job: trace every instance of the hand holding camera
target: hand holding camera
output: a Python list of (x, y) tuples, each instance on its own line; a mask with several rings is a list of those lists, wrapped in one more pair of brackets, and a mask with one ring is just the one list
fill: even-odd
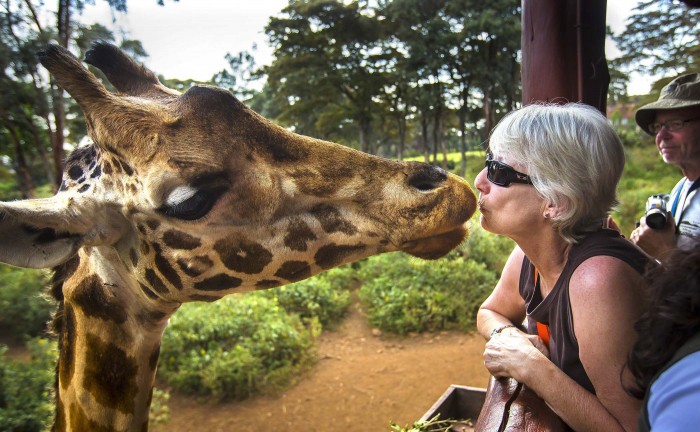
[(645, 207), (645, 217), (646, 225), (655, 230), (662, 230), (666, 225), (668, 217), (667, 205), (669, 198), (669, 194), (656, 194), (658, 195), (653, 195), (647, 199)]

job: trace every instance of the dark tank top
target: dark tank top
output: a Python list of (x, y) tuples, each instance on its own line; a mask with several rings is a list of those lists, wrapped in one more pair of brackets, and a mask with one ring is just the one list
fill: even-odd
[(574, 330), (569, 293), (569, 281), (576, 268), (587, 259), (596, 256), (609, 256), (617, 258), (634, 268), (638, 273), (643, 274), (649, 261), (649, 257), (637, 247), (613, 230), (603, 229), (589, 235), (571, 247), (567, 261), (554, 287), (543, 301), (539, 287), (535, 283), (535, 268), (526, 256), (523, 261), (519, 284), (519, 291), (526, 304), (528, 334), (538, 334), (537, 322), (548, 325), (550, 334), (549, 347), (551, 361), (580, 385), (595, 395), (595, 390), (579, 358), (579, 348)]

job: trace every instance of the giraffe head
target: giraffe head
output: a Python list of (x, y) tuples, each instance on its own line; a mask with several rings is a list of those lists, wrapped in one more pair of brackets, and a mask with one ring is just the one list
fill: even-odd
[(0, 203), (0, 261), (23, 267), (56, 267), (59, 278), (55, 291), (62, 308), (57, 320), (60, 348), (57, 429), (88, 429), (109, 424), (132, 430), (147, 421), (150, 386), (154, 379), (160, 339), (168, 318), (183, 301), (214, 300), (233, 292), (272, 287), (303, 279), (347, 262), (383, 252), (402, 251), (427, 259), (440, 257), (459, 244), (466, 234), (466, 220), (475, 212), (476, 197), (463, 179), (427, 164), (384, 160), (340, 145), (301, 136), (279, 127), (249, 109), (227, 91), (207, 86), (195, 86), (182, 94), (164, 87), (154, 75), (111, 45), (98, 44), (86, 55), (86, 62), (100, 69), (118, 91), (113, 94), (68, 51), (52, 44), (40, 57), (43, 64), (82, 108), (93, 144), (78, 149), (68, 158), (60, 191), (52, 198)]
[(78, 60), (58, 46), (50, 46), (41, 59), (45, 66), (82, 107), (94, 145), (76, 151), (68, 161), (61, 190), (53, 198), (1, 204), (3, 240), (2, 261), (21, 266), (46, 267), (62, 263), (81, 248), (112, 247), (131, 276), (143, 286), (148, 295), (179, 302), (206, 296), (217, 297), (233, 291), (271, 287), (306, 278), (334, 266), (374, 254), (399, 250), (424, 258), (439, 258), (461, 242), (466, 232), (465, 222), (475, 210), (475, 196), (464, 181), (430, 165), (383, 160), (343, 146), (293, 134), (252, 112), (226, 90), (198, 85), (181, 94), (164, 87), (153, 74), (110, 45), (100, 43), (89, 52), (85, 61), (101, 69), (119, 92), (111, 94)]

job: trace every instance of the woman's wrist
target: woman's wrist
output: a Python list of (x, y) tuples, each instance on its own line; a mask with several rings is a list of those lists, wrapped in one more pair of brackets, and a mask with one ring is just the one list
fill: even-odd
[(518, 327), (512, 324), (506, 324), (508, 325), (503, 325), (493, 329), (490, 335), (490, 337), (494, 337), (497, 334), (499, 334), (505, 330), (511, 328), (517, 328)]

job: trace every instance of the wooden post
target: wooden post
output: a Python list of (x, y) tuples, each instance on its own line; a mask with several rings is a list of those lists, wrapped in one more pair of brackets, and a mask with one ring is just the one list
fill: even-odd
[(524, 105), (539, 101), (559, 103), (574, 102), (581, 102), (594, 106), (605, 114), (609, 76), (605, 54), (605, 25), (607, 0), (522, 0), (522, 100)]
[[(605, 28), (607, 0), (522, 0), (522, 69), (521, 73), (523, 105), (539, 102), (563, 103), (570, 102), (581, 102), (595, 107), (605, 115), (609, 76), (605, 54)], [(475, 428), (476, 432), (499, 431), (562, 431), (567, 427), (546, 404), (541, 398), (513, 379), (497, 379), (491, 378), (485, 400)]]

